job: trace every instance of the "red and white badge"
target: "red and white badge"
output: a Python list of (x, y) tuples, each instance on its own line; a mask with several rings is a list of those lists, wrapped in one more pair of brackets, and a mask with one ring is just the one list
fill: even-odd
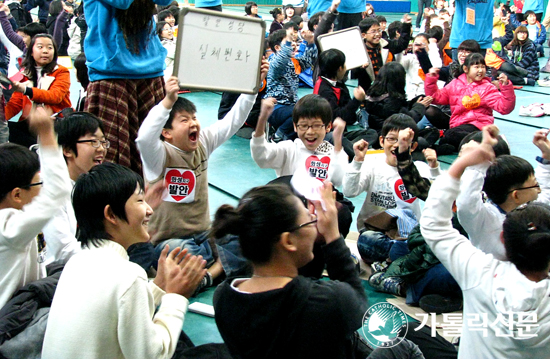
[(394, 186), (395, 194), (396, 194), (396, 198), (407, 203), (412, 203), (418, 198), (413, 196), (407, 191), (407, 190), (401, 178), (400, 178), (395, 182)]
[(193, 171), (174, 168), (166, 168), (165, 180), (167, 192), (164, 201), (178, 203), (190, 203), (194, 201), (195, 195), (196, 178)]
[(310, 176), (314, 177), (322, 181), (326, 180), (328, 178), (328, 174), (331, 158), (330, 160), (330, 156), (323, 156), (319, 157), (315, 155), (311, 155), (306, 160), (306, 169)]

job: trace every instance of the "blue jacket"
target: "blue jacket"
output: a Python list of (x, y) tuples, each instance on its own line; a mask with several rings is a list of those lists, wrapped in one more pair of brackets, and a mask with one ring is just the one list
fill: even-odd
[[(537, 28), (537, 35), (535, 40), (533, 41), (535, 45), (541, 45), (545, 42), (546, 38), (546, 31), (545, 27), (540, 24), (541, 23), (537, 21), (535, 25)], [(512, 27), (516, 28), (521, 25), (527, 26), (527, 21), (525, 21), (521, 22), (517, 21), (516, 14), (511, 14), (510, 17), (510, 23), (514, 26)]]
[[(455, 5), (455, 13), (453, 17), (452, 29), (450, 39), (450, 46), (453, 48), (458, 48), (461, 42), (468, 39), (472, 39), (477, 41), (482, 49), (490, 48), (492, 44), (493, 9), (494, 0), (456, 0)], [(475, 25), (467, 24), (466, 21), (467, 6), (475, 6)]]
[[(281, 48), (278, 52), (271, 55), (268, 60), (270, 65), (269, 71), (267, 77), (267, 89), (265, 97), (273, 97), (277, 100), (277, 104), (288, 105), (294, 105), (298, 100), (298, 96), (297, 92), (299, 83), (299, 79), (292, 58), (293, 49), (290, 42), (281, 43)], [(300, 45), (298, 53), (295, 57), (299, 64), (302, 71), (313, 66), (317, 58), (317, 47), (313, 44), (309, 45), (304, 40)]]
[[(164, 76), (165, 60), (167, 53), (156, 34), (155, 26), (153, 26), (145, 49), (141, 46), (139, 54), (134, 54), (129, 51), (115, 16), (116, 9), (128, 9), (134, 0), (85, 0), (84, 7), (88, 29), (84, 44), (90, 81), (95, 81), (105, 79), (143, 79)], [(153, 0), (157, 5), (170, 5), (171, 0)]]
[(39, 7), (38, 16), (40, 22), (46, 24), (47, 18), (49, 14), (49, 7), (52, 0), (28, 0), (24, 7), (26, 11), (29, 11), (36, 7)]
[(539, 79), (540, 69), (536, 47), (534, 43), (531, 40), (527, 39), (525, 44), (521, 45), (515, 45), (511, 47), (512, 52), (511, 61), (508, 61), (515, 65), (528, 70), (529, 73), (527, 77), (531, 79), (535, 80)]

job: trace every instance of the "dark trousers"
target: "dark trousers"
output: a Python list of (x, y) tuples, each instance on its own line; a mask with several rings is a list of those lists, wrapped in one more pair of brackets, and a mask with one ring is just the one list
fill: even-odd
[(337, 30), (341, 30), (352, 27), (357, 26), (362, 19), (362, 13), (340, 13), (338, 16), (338, 23), (335, 29), (337, 32)]
[(440, 144), (445, 144), (445, 143), (453, 145), (457, 150), (462, 140), (469, 134), (474, 132), (481, 131), (477, 127), (471, 124), (465, 124), (455, 127), (451, 128), (445, 131), (444, 136), (440, 140)]
[(422, 20), (423, 12), (424, 8), (430, 7), (431, 1), (429, 0), (418, 0), (418, 12), (416, 20), (416, 27), (420, 27), (421, 22)]

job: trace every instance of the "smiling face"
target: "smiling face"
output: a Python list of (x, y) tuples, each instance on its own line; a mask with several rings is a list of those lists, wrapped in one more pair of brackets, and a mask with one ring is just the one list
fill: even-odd
[[(296, 265), (298, 268), (302, 267), (311, 261), (314, 257), (313, 250), (314, 244), (318, 234), (317, 228), (315, 223), (311, 223), (300, 228), (290, 233), (291, 236), (296, 236), (297, 240), (295, 241), (297, 248), (297, 261)], [(298, 198), (294, 196), (294, 206), (298, 212), (298, 216), (296, 222), (296, 226), (311, 222), (312, 220), (316, 219), (315, 215), (310, 214), (308, 210)]]
[(325, 126), (320, 118), (308, 119), (310, 118), (300, 118), (294, 126), (296, 131), (299, 138), (304, 144), (306, 148), (311, 151), (315, 151), (324, 140), (325, 135), (330, 131), (330, 125)]
[(192, 152), (198, 148), (200, 131), (200, 124), (195, 113), (190, 113), (186, 111), (180, 111), (174, 115), (171, 126), (171, 129), (163, 129), (162, 134), (165, 139), (165, 141), (186, 152)]
[(527, 16), (527, 23), (530, 25), (535, 25), (537, 21), (536, 16), (535, 14), (529, 14), (531, 15)]
[(252, 6), (250, 9), (251, 14), (253, 15), (257, 15), (258, 13), (258, 6)]
[(536, 200), (541, 192), (540, 186), (538, 186), (538, 183), (534, 175), (531, 175), (528, 180), (523, 183), (520, 187), (511, 193), (516, 196), (517, 205), (519, 205)]
[(148, 233), (148, 224), (153, 211), (151, 207), (145, 202), (144, 193), (138, 184), (135, 191), (127, 201), (125, 205), (126, 220), (119, 219), (118, 223), (119, 227), (119, 231), (124, 237), (116, 241), (127, 247), (134, 243), (147, 242), (150, 237)]
[(289, 19), (293, 17), (295, 12), (295, 9), (293, 8), (288, 8), (286, 9), (285, 10), (286, 18), (290, 18)]
[(175, 20), (174, 16), (170, 15), (171, 16), (167, 16), (164, 20), (166, 22), (172, 26), (172, 27), (175, 26)]
[[(101, 164), (103, 161), (107, 150), (101, 142), (98, 148), (93, 147), (91, 142), (77, 142), (76, 144), (77, 154), (70, 149), (64, 148), (63, 152), (66, 159), (71, 179), (75, 181), (81, 174), (88, 173), (93, 166)], [(105, 136), (99, 127), (94, 133), (89, 133), (79, 138), (78, 141), (95, 140), (105, 141)]]
[(463, 69), (467, 76), (468, 82), (468, 83), (475, 82), (473, 81), (478, 82), (484, 79), (486, 74), (486, 66), (482, 64), (474, 64), (469, 67), (463, 66)]
[(399, 130), (393, 130), (389, 132), (385, 137), (381, 136), (379, 137), (379, 141), (382, 148), (386, 156), (386, 163), (391, 166), (395, 167), (397, 164), (396, 152), (398, 148), (398, 142)]
[(459, 50), (457, 54), (457, 58), (460, 65), (463, 65), (467, 56), (471, 54), (471, 51), (463, 50)]
[(366, 33), (362, 33), (362, 35), (366, 42), (369, 47), (376, 47), (379, 45), (381, 37), (381, 30), (379, 25), (375, 24), (375, 25), (371, 26), (367, 32)]
[(54, 56), (54, 52), (55, 52), (52, 40), (46, 37), (38, 37), (35, 41), (34, 45), (32, 49), (32, 55), (37, 65), (42, 67), (47, 65), (52, 62)]
[(162, 29), (161, 36), (164, 39), (172, 40), (174, 37), (173, 33), (173, 29), (171, 25), (167, 23), (167, 25), (166, 23)]

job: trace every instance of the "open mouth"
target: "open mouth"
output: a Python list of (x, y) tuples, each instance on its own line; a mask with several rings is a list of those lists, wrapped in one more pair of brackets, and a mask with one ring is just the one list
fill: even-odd
[(317, 141), (317, 138), (310, 139), (306, 138), (305, 140), (308, 145), (315, 145), (316, 141)]
[(197, 141), (197, 138), (198, 132), (196, 131), (189, 133), (189, 140), (193, 142)]
[(103, 160), (102, 156), (101, 158), (96, 158), (94, 159), (94, 163), (97, 165), (102, 164)]

